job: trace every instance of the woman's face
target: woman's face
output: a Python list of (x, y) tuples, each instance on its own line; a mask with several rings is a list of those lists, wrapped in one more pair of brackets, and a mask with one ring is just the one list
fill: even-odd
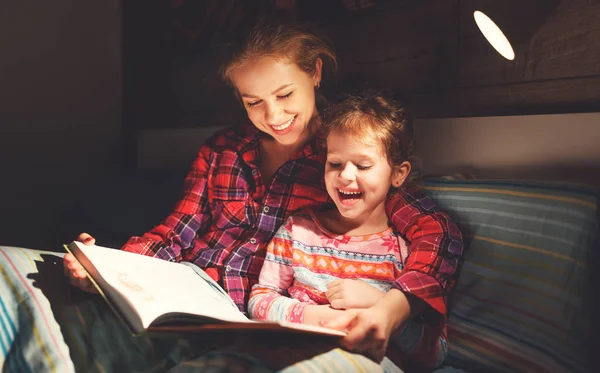
[(283, 145), (299, 145), (305, 142), (312, 133), (313, 128), (309, 127), (310, 121), (318, 115), (315, 102), (315, 86), (320, 81), (321, 73), (321, 65), (318, 61), (315, 75), (311, 76), (300, 69), (296, 64), (267, 57), (263, 57), (247, 63), (235, 71), (232, 75), (232, 81), (239, 93), (249, 118), (258, 129), (270, 135), (279, 143)]

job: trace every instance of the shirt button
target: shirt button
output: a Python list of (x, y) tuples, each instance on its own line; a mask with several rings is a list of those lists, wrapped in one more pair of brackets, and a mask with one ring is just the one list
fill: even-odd
[(263, 209), (264, 214), (265, 213), (268, 213), (269, 211), (269, 207), (267, 206), (266, 205)]
[(256, 244), (256, 242), (257, 242), (255, 238), (252, 238), (248, 241), (252, 244)]
[(230, 265), (227, 265), (225, 269), (227, 271), (225, 272), (230, 272), (232, 269)]

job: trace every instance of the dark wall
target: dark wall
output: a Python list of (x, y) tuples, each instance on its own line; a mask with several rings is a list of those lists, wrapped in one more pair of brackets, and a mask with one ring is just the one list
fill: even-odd
[(64, 237), (62, 223), (65, 209), (83, 189), (118, 173), (122, 163), (121, 129), (121, 69), (120, 2), (116, 0), (94, 1), (61, 0), (47, 1), (0, 1), (0, 115), (0, 244), (47, 248), (53, 248), (76, 237)]
[[(296, 18), (311, 21), (334, 42), (339, 54), (340, 71), (332, 87), (341, 90), (369, 87), (391, 89), (422, 117), (558, 113), (600, 110), (600, 0), (539, 0), (515, 1), (475, 0), (376, 0), (373, 7), (353, 11), (340, 5), (351, 2), (306, 0), (291, 3), (256, 0), (252, 2), (111, 0), (100, 2), (61, 0), (50, 2), (23, 1), (0, 4), (0, 145), (0, 244), (46, 247), (67, 241), (64, 211), (76, 201), (75, 196), (124, 170), (130, 171), (136, 166), (135, 136), (140, 128), (211, 127), (234, 123), (244, 118), (244, 113), (217, 74), (220, 42), (232, 39), (260, 15), (282, 12)], [(488, 15), (513, 14), (507, 27), (516, 30), (517, 60), (504, 61), (483, 39), (473, 24), (472, 13), (481, 4), (495, 4), (499, 7)], [(544, 9), (543, 16), (534, 20), (526, 9)], [(288, 9), (268, 9), (272, 4), (292, 4)], [(536, 26), (534, 32), (525, 29), (530, 23)], [(165, 143), (165, 149), (177, 145)]]
[[(334, 42), (339, 58), (339, 73), (333, 90), (351, 90), (366, 87), (391, 90), (421, 117), (488, 116), (585, 112), (600, 111), (600, 0), (419, 0), (376, 0), (373, 7), (352, 11), (340, 6), (352, 2), (330, 1), (324, 2), (302, 0), (287, 10), (292, 18), (310, 21)], [(205, 46), (216, 38), (205, 38), (194, 47), (172, 54), (168, 68), (169, 91), (175, 103), (170, 123), (146, 123), (144, 128), (185, 127), (200, 127), (233, 122), (242, 114), (216, 73), (218, 66), (212, 49)], [(474, 10), (482, 10), (499, 23), (511, 38), (516, 54), (515, 61), (505, 60), (490, 47), (476, 27), (473, 17)], [(230, 30), (228, 19), (219, 13), (220, 17), (206, 17), (223, 22), (220, 29)], [(195, 23), (193, 31), (211, 32), (207, 25)], [(188, 16), (204, 14), (205, 10), (188, 8)], [(187, 3), (214, 3), (208, 0)]]
[[(340, 78), (347, 81), (347, 86), (367, 85), (391, 89), (408, 102), (421, 117), (481, 116), (504, 115), (564, 113), (600, 111), (600, 0), (446, 0), (394, 1), (380, 0), (369, 10), (345, 15), (325, 24), (324, 29), (330, 34), (338, 49), (340, 60)], [(486, 41), (474, 22), (473, 13), (480, 9), (499, 24), (512, 43), (517, 57), (512, 61), (504, 59)]]

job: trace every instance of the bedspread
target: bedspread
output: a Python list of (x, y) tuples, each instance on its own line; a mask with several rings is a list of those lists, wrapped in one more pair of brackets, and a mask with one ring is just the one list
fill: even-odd
[[(363, 356), (336, 349), (320, 354), (308, 359), (295, 358), (299, 363), (279, 367), (271, 362), (267, 364), (264, 355), (293, 357), (301, 350), (288, 347), (286, 351), (277, 348), (277, 341), (266, 341), (263, 358), (243, 352), (243, 346), (253, 345), (249, 336), (241, 336), (225, 342), (216, 336), (172, 339), (164, 338), (133, 337), (130, 332), (113, 313), (100, 296), (84, 293), (70, 286), (63, 272), (62, 258), (64, 254), (53, 252), (0, 246), (0, 366), (3, 372), (149, 372), (271, 372), (281, 368), (283, 372), (317, 371), (370, 372), (400, 370), (388, 362), (378, 365)], [(299, 345), (307, 346), (307, 341), (299, 341)], [(256, 341), (253, 346), (256, 352)]]

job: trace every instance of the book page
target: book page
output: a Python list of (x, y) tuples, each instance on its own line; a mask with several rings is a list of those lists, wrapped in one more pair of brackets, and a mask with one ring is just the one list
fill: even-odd
[[(131, 327), (135, 333), (140, 333), (148, 329), (161, 333), (191, 333), (207, 331), (253, 331), (274, 332), (281, 331), (327, 335), (334, 337), (342, 337), (347, 333), (327, 328), (283, 321), (278, 322), (250, 320), (240, 312), (231, 299), (212, 279), (203, 280), (207, 275), (186, 263), (176, 263), (142, 255), (94, 245), (88, 246), (76, 241), (67, 247), (77, 258), (99, 285), (101, 291), (109, 295), (107, 301)], [(214, 323), (219, 320), (227, 323)], [(161, 323), (153, 323), (158, 319)]]
[[(183, 313), (193, 315), (198, 315), (218, 320), (236, 322), (250, 322), (237, 308), (230, 298), (226, 298), (212, 287), (189, 267), (183, 264), (165, 261), (160, 259), (94, 245), (88, 246), (78, 242), (74, 242), (78, 250), (86, 256), (93, 265), (97, 272), (112, 290), (104, 289), (106, 291), (119, 293), (139, 317), (139, 325), (134, 329), (146, 328), (157, 318), (168, 313)], [(132, 325), (136, 324), (135, 320), (128, 320)]]

